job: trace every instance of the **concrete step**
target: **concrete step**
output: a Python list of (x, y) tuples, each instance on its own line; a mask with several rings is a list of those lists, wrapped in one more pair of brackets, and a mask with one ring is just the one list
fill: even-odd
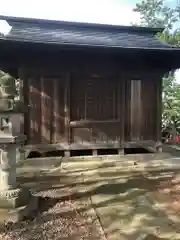
[(62, 159), (62, 157), (51, 157), (47, 158), (37, 158), (27, 159), (23, 161), (17, 163), (17, 169), (16, 167), (17, 174), (20, 174), (28, 172), (35, 172), (50, 171), (59, 167), (60, 167)]
[[(126, 160), (124, 159), (131, 160), (135, 160), (133, 159), (141, 160), (145, 160), (143, 159), (150, 160), (160, 158), (168, 158), (172, 157), (172, 154), (164, 152), (160, 152), (162, 153), (155, 153), (141, 154), (137, 154), (113, 155), (107, 155), (89, 156), (82, 156), (72, 157), (68, 158), (68, 160), (75, 162), (84, 161), (88, 160), (88, 161), (105, 160), (119, 160), (121, 159)], [(180, 157), (180, 154), (179, 155)]]
[(163, 166), (155, 166), (145, 167), (141, 165), (137, 166), (128, 167), (124, 168), (123, 167), (105, 168), (83, 169), (73, 171), (73, 169), (69, 170), (71, 169), (62, 170), (61, 173), (62, 174), (64, 173), (66, 177), (73, 178), (76, 180), (81, 178), (84, 179), (84, 177), (88, 177), (92, 179), (97, 179), (97, 178), (109, 180), (119, 178), (136, 174), (144, 174), (149, 172), (153, 173), (160, 172), (161, 170), (162, 174), (164, 174), (173, 171), (179, 172), (180, 174), (180, 164), (177, 166), (171, 166), (173, 165), (167, 166), (169, 165)]
[(51, 167), (52, 166), (56, 166), (60, 164), (62, 160), (62, 157), (48, 157), (46, 158), (32, 158), (26, 159), (23, 161), (21, 161), (21, 165), (28, 166), (35, 166), (39, 167), (43, 166), (47, 166)]
[(106, 156), (90, 157), (86, 157), (80, 158), (82, 157), (65, 159), (62, 160), (62, 169), (67, 170), (77, 170), (86, 169), (107, 168), (116, 167), (116, 168), (120, 167), (121, 168), (134, 167), (134, 166), (136, 162), (138, 166), (145, 167), (153, 167), (162, 166), (160, 167), (167, 165), (169, 166), (173, 164), (180, 164), (180, 158), (173, 158), (172, 155), (164, 153), (160, 153), (156, 154), (138, 154), (134, 155), (112, 156)]

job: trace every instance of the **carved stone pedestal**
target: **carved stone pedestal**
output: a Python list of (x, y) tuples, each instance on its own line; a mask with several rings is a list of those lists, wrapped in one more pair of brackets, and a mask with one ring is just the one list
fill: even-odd
[(22, 220), (30, 215), (36, 210), (38, 206), (38, 202), (36, 197), (32, 196), (29, 190), (21, 188), (17, 188), (15, 189), (3, 191), (0, 192), (0, 223), (15, 222), (21, 221)]
[(28, 189), (22, 188), (17, 184), (16, 179), (16, 153), (18, 146), (18, 138), (10, 137), (5, 139), (0, 138), (0, 158), (1, 162), (0, 167), (0, 222), (16, 222), (21, 220), (28, 215), (37, 208), (37, 199), (32, 195)]

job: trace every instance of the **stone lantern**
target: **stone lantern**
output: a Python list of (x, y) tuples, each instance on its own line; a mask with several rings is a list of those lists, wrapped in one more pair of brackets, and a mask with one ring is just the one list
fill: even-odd
[(20, 134), (16, 129), (17, 123), (15, 125), (13, 115), (15, 114), (19, 114), (16, 108), (14, 99), (16, 92), (15, 82), (14, 78), (7, 74), (0, 74), (0, 222), (16, 222), (23, 219), (27, 215), (37, 207), (37, 199), (33, 196), (31, 194), (29, 190), (21, 187), (16, 181), (16, 162), (17, 152), (24, 142), (25, 140), (25, 136)]

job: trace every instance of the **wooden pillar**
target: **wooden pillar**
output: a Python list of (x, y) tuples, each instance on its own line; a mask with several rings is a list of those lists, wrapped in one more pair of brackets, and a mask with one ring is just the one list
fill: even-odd
[(30, 116), (29, 111), (30, 107), (29, 96), (29, 81), (28, 77), (26, 73), (26, 70), (22, 68), (19, 68), (18, 73), (18, 75), (20, 79), (20, 99), (23, 103), (22, 106), (23, 110), (21, 120), (21, 125), (20, 129), (22, 133), (26, 135), (27, 138), (26, 143), (28, 143), (30, 135)]
[(157, 114), (156, 112), (157, 116), (157, 121), (156, 136), (158, 144), (160, 141), (161, 143), (161, 139), (162, 133), (161, 135), (162, 127), (162, 75), (157, 81), (157, 86), (156, 84), (157, 89), (156, 93), (157, 101)]
[(60, 122), (59, 113), (60, 115), (59, 110), (59, 81), (61, 80), (57, 79), (53, 79), (53, 130), (52, 137), (53, 143), (57, 143), (59, 140), (59, 132), (60, 134), (59, 127), (60, 123), (58, 122)]
[(131, 136), (131, 141), (136, 141), (141, 139), (141, 80), (131, 80), (131, 94), (130, 107), (131, 111), (130, 114)]
[[(40, 116), (40, 120), (41, 124), (40, 129), (40, 139), (39, 139), (41, 143), (51, 143), (47, 140), (49, 140), (49, 123), (50, 119), (47, 119), (47, 123), (46, 125), (46, 118), (47, 118), (46, 113), (46, 103), (48, 100), (46, 98), (45, 80), (42, 75), (39, 80), (40, 82), (39, 90), (40, 98), (40, 112), (41, 110)], [(37, 109), (37, 106), (36, 107)]]
[[(121, 131), (121, 144), (124, 143), (125, 138), (124, 134), (125, 136), (125, 106), (126, 108), (125, 103), (125, 80), (124, 78), (120, 80), (122, 81), (121, 84), (122, 82), (121, 87), (121, 94), (120, 101), (119, 101), (121, 106), (120, 109), (120, 114), (118, 115), (118, 119), (120, 119)], [(119, 96), (119, 91), (118, 94)]]
[[(18, 90), (20, 90), (19, 93), (20, 97), (19, 95), (19, 99), (23, 104), (21, 104), (22, 108), (24, 108), (24, 98), (23, 90), (24, 80), (25, 76), (22, 69), (19, 69), (18, 72), (19, 83), (20, 87), (19, 85), (20, 89)], [(24, 113), (23, 115), (24, 109), (22, 109), (22, 114), (20, 120), (20, 131), (23, 135), (24, 131)]]
[(65, 137), (66, 141), (68, 144), (69, 146), (70, 142), (70, 136), (71, 138), (70, 133), (70, 74), (68, 73), (65, 78), (64, 81), (65, 86), (64, 89), (64, 117), (65, 133)]
[(55, 113), (54, 104), (54, 95), (55, 91), (54, 90), (55, 80), (53, 77), (52, 81), (50, 80), (52, 83), (49, 94), (50, 94), (50, 103), (51, 107), (50, 116), (51, 121), (50, 124), (50, 143), (53, 144), (54, 142), (54, 130), (55, 118), (54, 111)]

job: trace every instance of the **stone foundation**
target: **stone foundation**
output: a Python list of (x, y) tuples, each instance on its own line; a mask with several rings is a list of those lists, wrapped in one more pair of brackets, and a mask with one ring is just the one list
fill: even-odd
[(25, 217), (27, 217), (38, 208), (38, 198), (32, 195), (30, 191), (28, 189), (24, 188), (19, 188), (15, 189), (3, 191), (0, 191), (0, 223), (9, 222), (16, 222), (21, 220)]
[[(16, 222), (22, 220), (26, 215), (26, 217), (36, 210), (38, 206), (37, 198), (32, 195), (28, 188), (21, 188), (16, 181), (16, 163), (17, 151), (20, 147), (20, 143), (16, 142), (8, 142), (9, 138), (7, 136), (7, 143), (0, 143), (0, 199), (0, 223), (9, 222)], [(0, 141), (2, 140), (0, 137)], [(5, 142), (5, 140), (2, 141)]]
[(1, 225), (3, 223), (13, 222), (14, 223), (24, 220), (23, 219), (28, 217), (32, 215), (37, 208), (38, 207), (38, 203), (37, 198), (31, 195), (31, 199), (30, 197), (25, 205), (15, 208), (10, 208), (8, 209), (4, 208), (0, 208), (0, 221)]

